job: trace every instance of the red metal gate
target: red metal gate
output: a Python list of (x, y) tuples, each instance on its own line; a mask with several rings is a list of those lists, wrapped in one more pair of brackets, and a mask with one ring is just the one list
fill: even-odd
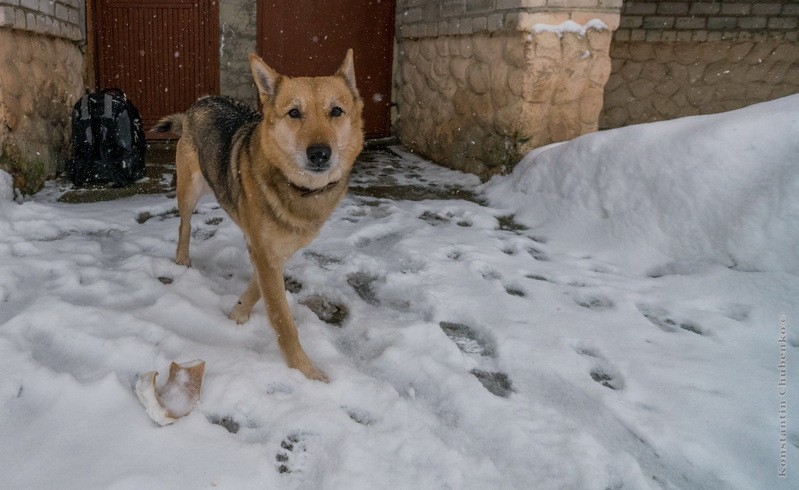
[(94, 48), (96, 86), (100, 88), (119, 87), (127, 93), (141, 113), (146, 128), (151, 127), (159, 118), (172, 113), (183, 111), (202, 95), (219, 94), (219, 8), (216, 0), (93, 0), (92, 19), (96, 42)]
[(382, 137), (390, 135), (391, 84), (395, 6), (394, 0), (349, 0), (329, 1), (307, 0), (258, 0), (257, 47), (259, 53), (267, 63), (281, 73), (291, 76), (316, 76), (333, 74), (343, 60), (348, 48), (354, 48), (356, 77), (359, 91), (364, 100), (365, 130), (367, 137)]

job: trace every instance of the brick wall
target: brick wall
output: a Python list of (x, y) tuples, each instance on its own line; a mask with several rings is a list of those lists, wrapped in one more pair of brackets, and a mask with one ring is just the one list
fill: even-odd
[(688, 1), (660, 0), (626, 0), (623, 6), (619, 29), (613, 39), (620, 41), (681, 41), (714, 41), (740, 38), (747, 39), (753, 36), (796, 41), (799, 34), (799, 3), (795, 0), (722, 0)]
[(732, 110), (799, 92), (799, 0), (725, 0), (707, 1), (625, 0), (619, 29), (615, 33), (611, 47), (612, 71), (605, 89), (604, 105), (600, 120), (601, 129), (694, 115), (709, 114)]
[(80, 41), (84, 39), (83, 25), (84, 25), (83, 0), (0, 0), (0, 28), (4, 27), (62, 38), (74, 41)]

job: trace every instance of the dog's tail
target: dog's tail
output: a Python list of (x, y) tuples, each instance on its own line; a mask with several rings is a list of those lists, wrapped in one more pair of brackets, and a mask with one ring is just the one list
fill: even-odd
[(171, 132), (180, 135), (182, 134), (183, 125), (185, 120), (185, 114), (180, 113), (167, 116), (158, 121), (152, 129), (153, 132)]

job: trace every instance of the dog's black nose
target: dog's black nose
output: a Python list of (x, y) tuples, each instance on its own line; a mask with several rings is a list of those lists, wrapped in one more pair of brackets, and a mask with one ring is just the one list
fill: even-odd
[(321, 171), (327, 169), (332, 152), (331, 148), (327, 145), (323, 144), (319, 144), (315, 145), (312, 145), (307, 148), (306, 153), (310, 169), (316, 171)]

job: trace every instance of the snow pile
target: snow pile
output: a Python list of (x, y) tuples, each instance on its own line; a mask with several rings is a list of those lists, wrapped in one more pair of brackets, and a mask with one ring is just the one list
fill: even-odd
[(586, 135), (565, 143), (542, 148), (529, 154), (509, 176), (496, 178), (483, 188), (492, 203), (515, 209), (520, 220), (579, 251), (657, 274), (664, 271), (689, 270), (703, 263), (715, 262), (745, 270), (799, 270), (799, 94), (731, 112), (634, 126)]

